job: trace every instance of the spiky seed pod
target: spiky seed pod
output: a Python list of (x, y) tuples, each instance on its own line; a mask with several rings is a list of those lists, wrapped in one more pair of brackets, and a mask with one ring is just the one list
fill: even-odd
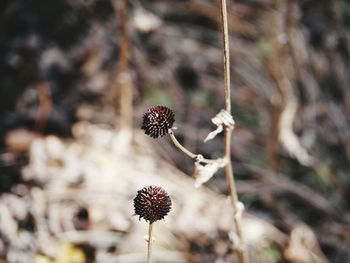
[(142, 218), (151, 223), (162, 219), (167, 215), (171, 208), (171, 200), (167, 192), (163, 188), (156, 186), (149, 186), (145, 187), (137, 192), (137, 196), (134, 199), (134, 203), (135, 215), (139, 215), (139, 220)]
[(171, 109), (168, 108), (164, 106), (154, 106), (149, 109), (144, 113), (143, 118), (143, 123), (141, 128), (146, 132), (144, 133), (154, 138), (156, 138), (164, 136), (164, 135), (169, 133), (169, 129), (171, 129), (175, 120), (174, 118), (174, 114)]

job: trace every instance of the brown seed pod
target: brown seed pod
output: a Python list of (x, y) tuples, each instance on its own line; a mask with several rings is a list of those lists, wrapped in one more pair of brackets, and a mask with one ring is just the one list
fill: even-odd
[(134, 203), (135, 215), (138, 215), (140, 220), (142, 218), (151, 223), (163, 219), (169, 212), (171, 208), (171, 200), (167, 192), (163, 188), (156, 186), (149, 186), (145, 187), (137, 192), (137, 195), (134, 199)]
[(146, 132), (144, 133), (154, 138), (156, 138), (164, 136), (164, 135), (169, 133), (169, 129), (171, 129), (175, 120), (174, 118), (174, 114), (171, 109), (168, 108), (164, 106), (155, 106), (148, 109), (145, 114), (144, 112), (143, 118), (142, 129)]

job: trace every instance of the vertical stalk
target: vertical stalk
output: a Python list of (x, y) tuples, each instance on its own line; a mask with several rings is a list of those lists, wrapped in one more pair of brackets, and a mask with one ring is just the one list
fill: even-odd
[(152, 236), (153, 224), (151, 223), (149, 223), (148, 236), (148, 248), (147, 263), (152, 263)]
[[(239, 241), (238, 251), (240, 262), (245, 263), (249, 263), (249, 258), (245, 247), (245, 243), (242, 231), (241, 222), (240, 210), (234, 177), (233, 168), (231, 158), (231, 143), (232, 129), (229, 127), (225, 127), (224, 138), (224, 151), (225, 157), (228, 161), (225, 167), (225, 173), (227, 182), (229, 187), (232, 204), (233, 208), (234, 218), (234, 223)], [(224, 79), (225, 101), (225, 110), (231, 114), (231, 101), (230, 78), (230, 64), (229, 41), (228, 29), (227, 14), (227, 9), (226, 0), (221, 0), (221, 12), (222, 26), (224, 49), (223, 47), (224, 70)]]

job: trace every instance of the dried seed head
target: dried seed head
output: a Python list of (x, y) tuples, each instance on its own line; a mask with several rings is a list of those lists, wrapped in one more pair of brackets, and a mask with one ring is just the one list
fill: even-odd
[(171, 208), (171, 200), (169, 196), (166, 191), (162, 188), (157, 186), (149, 186), (145, 187), (137, 192), (137, 196), (134, 199), (134, 203), (135, 215), (138, 215), (140, 220), (142, 218), (151, 223), (162, 219), (167, 215)]
[(169, 131), (172, 127), (175, 120), (174, 118), (174, 114), (171, 109), (168, 108), (164, 106), (154, 106), (146, 111), (146, 112), (143, 116), (143, 123), (141, 128), (146, 131), (144, 133), (154, 138), (161, 137), (168, 133)]

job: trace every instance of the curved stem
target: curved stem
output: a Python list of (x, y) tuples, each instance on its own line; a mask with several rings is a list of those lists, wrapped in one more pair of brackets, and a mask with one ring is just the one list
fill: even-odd
[[(234, 177), (233, 168), (231, 160), (231, 143), (232, 129), (229, 127), (225, 127), (224, 138), (224, 153), (225, 157), (228, 161), (225, 167), (225, 173), (230, 192), (230, 194), (234, 212), (234, 223), (237, 233), (239, 240), (239, 246), (238, 253), (240, 258), (240, 262), (245, 263), (249, 263), (249, 258), (247, 252), (245, 248), (245, 242), (244, 237), (242, 232), (241, 219), (241, 214), (243, 207), (239, 210), (239, 203), (236, 188)], [(223, 39), (224, 47), (223, 51), (224, 65), (224, 77), (225, 103), (225, 107), (227, 112), (231, 113), (231, 101), (230, 78), (230, 64), (229, 41), (227, 15), (226, 0), (221, 0), (221, 13), (222, 23)]]
[(147, 263), (152, 263), (152, 236), (153, 224), (151, 223), (149, 223), (148, 236), (148, 250)]
[(202, 155), (193, 153), (182, 145), (176, 138), (173, 131), (171, 130), (170, 129), (169, 134), (174, 144), (174, 145), (191, 158), (196, 160), (202, 163), (214, 163), (218, 161), (219, 160), (213, 159), (207, 159), (202, 157)]

